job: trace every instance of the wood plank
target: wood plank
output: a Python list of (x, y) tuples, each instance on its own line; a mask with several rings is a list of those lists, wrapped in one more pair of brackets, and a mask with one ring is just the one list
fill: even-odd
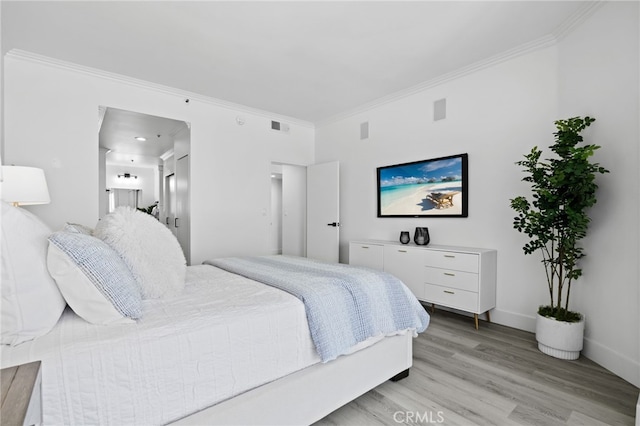
[(40, 361), (36, 361), (18, 366), (4, 398), (0, 410), (3, 424), (12, 425), (20, 425), (24, 424), (32, 394), (36, 383), (40, 367)]
[[(496, 424), (501, 425), (634, 425), (635, 408), (640, 390), (587, 358), (582, 357), (574, 361), (557, 360), (538, 351), (535, 336), (531, 333), (483, 321), (477, 332), (468, 316), (440, 310), (431, 316), (431, 326), (414, 341), (414, 363), (409, 377), (395, 383), (387, 382), (319, 421), (316, 425), (409, 424), (429, 424), (422, 418), (400, 419), (404, 413), (442, 415), (446, 425)], [(398, 410), (399, 421), (393, 418)]]
[(17, 371), (17, 366), (13, 366), (15, 367), (10, 367), (0, 370), (0, 378), (1, 396), (0, 401), (2, 405), (3, 405), (9, 389)]

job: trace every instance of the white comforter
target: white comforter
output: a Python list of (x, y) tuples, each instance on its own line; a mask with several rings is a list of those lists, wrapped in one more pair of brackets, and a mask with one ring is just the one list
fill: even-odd
[(42, 359), (43, 412), (45, 424), (126, 424), (139, 425), (167, 423), (320, 361), (309, 333), (304, 306), (298, 299), (284, 292), (210, 266), (201, 265), (188, 267), (186, 288), (180, 296), (166, 300), (145, 300), (143, 318), (133, 325), (92, 326), (67, 309), (54, 330), (42, 337), (15, 347), (2, 347), (0, 358), (3, 367)]

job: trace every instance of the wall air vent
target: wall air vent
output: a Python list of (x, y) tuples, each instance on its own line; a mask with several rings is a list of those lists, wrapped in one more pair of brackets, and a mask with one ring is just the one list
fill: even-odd
[(436, 121), (441, 120), (446, 118), (446, 97), (445, 99), (441, 99), (434, 102), (434, 113), (433, 120)]
[(368, 139), (369, 137), (369, 122), (364, 122), (360, 124), (360, 138), (361, 140)]
[(271, 123), (271, 129), (277, 131), (281, 132), (288, 133), (290, 129), (290, 127), (288, 124), (277, 121), (272, 120)]

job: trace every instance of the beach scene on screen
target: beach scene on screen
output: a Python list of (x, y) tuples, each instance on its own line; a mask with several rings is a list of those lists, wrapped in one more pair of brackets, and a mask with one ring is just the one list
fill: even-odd
[(462, 215), (462, 161), (460, 157), (433, 161), (426, 161), (395, 166), (380, 169), (380, 215)]

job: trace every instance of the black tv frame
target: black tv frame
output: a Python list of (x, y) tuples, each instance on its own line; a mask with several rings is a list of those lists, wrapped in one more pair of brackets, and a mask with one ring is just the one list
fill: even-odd
[[(457, 217), (462, 218), (468, 217), (468, 197), (469, 193), (468, 178), (468, 153), (459, 154), (379, 167), (376, 169), (377, 183), (377, 217), (382, 218), (392, 217), (421, 218)], [(428, 209), (417, 212), (412, 211), (388, 213), (384, 213), (382, 208), (383, 188), (388, 188), (392, 185), (383, 185), (382, 181), (387, 179), (383, 176), (394, 172), (399, 174), (393, 177), (398, 181), (417, 182), (394, 185), (396, 187), (406, 186), (405, 190), (411, 190), (409, 186), (414, 185), (417, 192), (417, 185), (443, 185), (449, 182), (454, 183), (459, 183), (462, 204), (460, 213), (447, 213), (446, 211), (453, 196), (445, 197), (450, 193), (455, 191), (438, 192), (442, 195), (431, 198), (428, 194), (439, 191), (429, 191), (425, 188), (425, 198), (421, 201)], [(454, 179), (455, 175), (435, 177), (438, 170), (448, 173), (460, 171), (459, 179)], [(425, 173), (421, 176), (412, 176), (410, 172), (419, 169), (423, 169)], [(446, 203), (441, 200), (444, 195)], [(459, 167), (455, 164), (459, 162)]]

